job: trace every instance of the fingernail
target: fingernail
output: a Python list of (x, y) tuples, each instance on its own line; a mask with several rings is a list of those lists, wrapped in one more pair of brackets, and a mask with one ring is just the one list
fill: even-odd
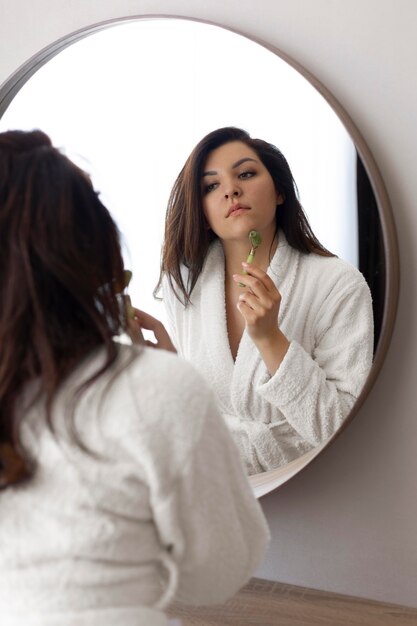
[(249, 265), (247, 262), (243, 261), (242, 264), (242, 266), (246, 268), (250, 266)]

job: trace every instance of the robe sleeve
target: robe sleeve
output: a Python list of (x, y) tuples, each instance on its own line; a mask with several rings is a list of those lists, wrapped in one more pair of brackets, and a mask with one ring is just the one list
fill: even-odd
[(289, 424), (307, 441), (313, 445), (318, 445), (324, 442), (335, 433), (351, 410), (362, 389), (372, 365), (373, 351), (373, 319), (372, 304), (369, 289), (365, 281), (361, 280), (347, 285), (340, 285), (323, 302), (314, 325), (314, 350), (310, 356), (296, 341), (292, 341), (285, 357), (274, 376), (270, 377), (266, 371), (256, 391), (284, 415)]
[[(237, 448), (218, 410), (212, 393), (202, 378), (191, 365), (170, 353), (154, 354), (148, 350), (139, 362), (140, 368), (130, 376), (130, 397), (139, 399), (137, 412), (141, 419), (134, 420), (134, 429), (126, 444), (132, 457), (137, 458), (146, 473), (152, 517), (161, 547), (160, 560), (168, 575), (160, 607), (174, 600), (190, 604), (222, 603), (240, 589), (249, 579), (264, 557), (269, 537), (269, 531), (261, 508), (254, 495)], [(157, 387), (152, 381), (156, 376), (159, 382)]]
[(269, 539), (269, 531), (260, 506), (254, 496), (237, 449), (216, 407), (210, 402), (201, 436), (173, 488), (170, 497), (159, 503), (155, 514), (162, 540), (171, 547), (172, 558), (176, 565), (178, 576), (175, 600), (185, 604), (220, 604), (232, 596), (247, 582), (263, 559)]

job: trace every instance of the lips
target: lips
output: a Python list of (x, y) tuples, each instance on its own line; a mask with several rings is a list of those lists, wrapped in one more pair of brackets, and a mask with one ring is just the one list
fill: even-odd
[(250, 207), (240, 204), (233, 204), (229, 209), (229, 210), (226, 217), (230, 217), (231, 216), (239, 211), (239, 212), (250, 209)]

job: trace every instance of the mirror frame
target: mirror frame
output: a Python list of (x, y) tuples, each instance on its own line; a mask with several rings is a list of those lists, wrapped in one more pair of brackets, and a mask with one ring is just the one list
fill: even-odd
[(322, 445), (284, 467), (251, 477), (251, 483), (257, 496), (260, 497), (278, 488), (306, 467), (325, 449), (334, 441), (352, 420), (364, 402), (375, 382), (381, 369), (392, 337), (397, 310), (399, 290), (399, 258), (397, 237), (390, 200), (385, 185), (374, 158), (362, 135), (346, 111), (329, 90), (312, 74), (303, 66), (280, 49), (245, 32), (211, 21), (179, 15), (165, 14), (144, 14), (118, 17), (107, 20), (93, 23), (79, 30), (71, 32), (43, 48), (25, 62), (0, 85), (0, 119), (21, 88), (41, 67), (66, 48), (80, 40), (100, 31), (132, 21), (169, 19), (197, 22), (224, 29), (244, 37), (265, 48), (283, 60), (305, 78), (324, 98), (336, 114), (348, 132), (362, 161), (370, 182), (376, 201), (381, 225), (386, 268), (384, 308), (381, 329), (372, 367), (361, 393), (348, 416), (338, 430)]

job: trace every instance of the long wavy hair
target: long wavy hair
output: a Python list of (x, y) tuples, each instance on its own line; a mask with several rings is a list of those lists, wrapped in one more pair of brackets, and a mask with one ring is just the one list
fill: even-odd
[[(334, 256), (318, 240), (313, 233), (298, 197), (297, 188), (287, 160), (277, 147), (263, 140), (251, 138), (247, 131), (234, 127), (224, 127), (209, 133), (194, 148), (174, 183), (169, 199), (165, 222), (165, 232), (161, 260), (160, 275), (154, 294), (158, 293), (164, 275), (166, 275), (175, 294), (185, 305), (190, 303), (190, 297), (200, 274), (210, 245), (217, 236), (212, 230), (207, 228), (203, 210), (203, 196), (201, 188), (201, 182), (203, 171), (208, 155), (214, 150), (229, 142), (240, 141), (253, 150), (264, 165), (273, 179), (277, 193), (282, 194), (285, 201), (276, 208), (276, 231), (282, 230), (290, 246), (306, 254), (313, 252), (325, 256)], [(187, 279), (184, 281), (183, 267), (187, 268)]]
[(117, 359), (117, 348), (113, 338), (124, 327), (116, 292), (123, 283), (123, 265), (118, 228), (95, 192), (88, 176), (52, 145), (49, 137), (40, 131), (10, 131), (0, 134), (0, 446), (0, 489), (30, 478), (34, 469), (22, 446), (19, 427), (22, 417), (16, 414), (16, 403), (26, 384), (38, 380), (40, 392), (46, 399), (46, 417), (49, 427), (53, 430), (51, 411), (52, 402), (61, 383), (85, 356), (99, 346), (105, 346), (106, 361), (86, 384), (98, 378)]

